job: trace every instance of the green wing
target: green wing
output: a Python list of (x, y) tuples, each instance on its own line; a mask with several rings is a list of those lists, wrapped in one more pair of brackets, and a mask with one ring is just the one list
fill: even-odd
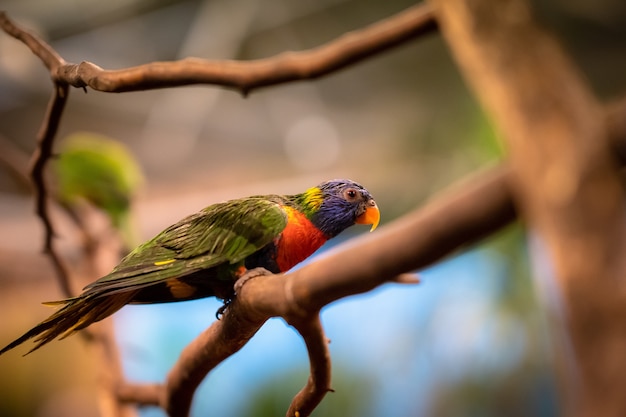
[(93, 294), (111, 294), (140, 288), (226, 263), (236, 264), (274, 240), (285, 228), (287, 221), (287, 215), (274, 198), (253, 197), (220, 203), (208, 207), (186, 218), (164, 230), (153, 239), (141, 245), (127, 255), (111, 273), (86, 287), (84, 295)]
[[(125, 305), (134, 301), (143, 288), (164, 282), (174, 285), (182, 285), (180, 280), (167, 281), (173, 278), (183, 277), (194, 272), (227, 263), (236, 264), (274, 240), (285, 228), (288, 216), (280, 206), (281, 198), (277, 196), (247, 198), (214, 205), (186, 218), (170, 227), (126, 256), (110, 274), (89, 285), (80, 296), (52, 303), (64, 305), (48, 318), (2, 349), (1, 354), (32, 338), (37, 343), (31, 352), (59, 336), (65, 337), (111, 315)], [(180, 299), (192, 299), (183, 295)], [(174, 290), (170, 288), (175, 299)]]

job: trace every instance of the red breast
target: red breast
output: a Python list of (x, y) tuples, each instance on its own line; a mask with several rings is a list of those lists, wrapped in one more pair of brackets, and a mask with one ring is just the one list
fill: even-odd
[(287, 224), (277, 244), (276, 257), (276, 262), (281, 271), (284, 272), (290, 269), (298, 263), (304, 260), (319, 248), (326, 242), (327, 237), (308, 220), (305, 215), (293, 208), (284, 206), (283, 209), (287, 212), (288, 218)]

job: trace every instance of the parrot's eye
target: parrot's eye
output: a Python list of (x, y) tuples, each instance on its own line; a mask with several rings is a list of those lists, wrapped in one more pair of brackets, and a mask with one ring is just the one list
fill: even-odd
[(358, 194), (357, 190), (353, 189), (354, 188), (349, 188), (344, 191), (344, 198), (348, 201), (353, 201), (357, 199)]

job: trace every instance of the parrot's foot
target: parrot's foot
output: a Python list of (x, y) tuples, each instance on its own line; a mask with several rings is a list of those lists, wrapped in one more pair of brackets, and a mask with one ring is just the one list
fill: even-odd
[(255, 277), (271, 275), (272, 273), (266, 269), (261, 267), (257, 267), (249, 270), (246, 270), (242, 268), (243, 270), (240, 276), (237, 280), (234, 285), (234, 290), (235, 292), (232, 298), (228, 298), (224, 299), (224, 304), (216, 311), (216, 317), (219, 321), (233, 300), (236, 295), (247, 281)]
[(259, 267), (248, 270), (244, 270), (244, 271), (237, 280), (234, 285), (234, 290), (235, 292), (232, 298), (228, 298), (224, 299), (224, 304), (216, 311), (216, 317), (219, 321), (233, 300), (236, 295), (247, 281), (255, 277), (271, 275), (272, 273), (263, 267)]
[(261, 276), (273, 275), (272, 273), (266, 269), (262, 267), (258, 267), (246, 271), (235, 283), (234, 286), (235, 294), (237, 294), (248, 280)]

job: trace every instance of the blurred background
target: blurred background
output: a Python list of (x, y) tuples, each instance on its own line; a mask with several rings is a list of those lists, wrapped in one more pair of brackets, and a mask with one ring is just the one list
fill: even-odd
[[(382, 226), (424, 203), (435, 193), (474, 171), (496, 163), (504, 157), (495, 132), (466, 87), (439, 34), (414, 41), (322, 79), (261, 89), (246, 97), (211, 85), (119, 94), (72, 90), (57, 139), (58, 150), (67, 136), (83, 131), (116, 139), (131, 151), (143, 171), (144, 183), (131, 208), (139, 238), (146, 239), (186, 215), (219, 200), (261, 193), (296, 193), (329, 178), (346, 177), (362, 183), (374, 194), (382, 212)], [(559, 410), (553, 362), (567, 358), (567, 344), (551, 323), (558, 318), (558, 304), (542, 254), (520, 225), (516, 225), (421, 273), (422, 284), (410, 287), (388, 284), (372, 292), (333, 303), (321, 312), (333, 358), (333, 389), (313, 415), (322, 416), (556, 416)], [(82, 0), (0, 0), (0, 10), (42, 36), (69, 62), (91, 61), (108, 70), (159, 60), (173, 60), (189, 56), (217, 59), (251, 59), (268, 57), (287, 50), (306, 50), (396, 13), (413, 4), (404, 0), (233, 1), (219, 0)], [(27, 163), (10, 149), (31, 153), (52, 87), (46, 70), (24, 45), (0, 32), (0, 153), (4, 153), (0, 174), (0, 345), (4, 345), (50, 314), (40, 303), (63, 297), (47, 260), (42, 254), (42, 228), (34, 215), (32, 193), (13, 172)], [(308, 364), (304, 342), (282, 320), (273, 319), (240, 351), (211, 373), (195, 396), (192, 416), (283, 416), (291, 398), (307, 380)], [(26, 347), (0, 357), (0, 416), (96, 416), (97, 365), (81, 337), (71, 337), (23, 358)], [(602, 100), (620, 97), (626, 85), (626, 3), (619, 0), (534, 0), (538, 20), (556, 34)], [(219, 301), (200, 300), (168, 305), (126, 307), (113, 317), (126, 374), (131, 381), (161, 382), (182, 348), (213, 321)], [(66, 257), (77, 256), (71, 224), (63, 223), (57, 234)], [(368, 229), (356, 227), (321, 251)], [(164, 416), (160, 410), (145, 407), (143, 416)]]

